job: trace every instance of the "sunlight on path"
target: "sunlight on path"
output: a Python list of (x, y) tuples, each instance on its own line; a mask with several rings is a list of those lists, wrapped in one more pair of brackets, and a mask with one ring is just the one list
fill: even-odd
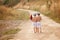
[(19, 28), (22, 30), (20, 31), (15, 35), (14, 39), (9, 39), (12, 40), (60, 40), (59, 36), (60, 38), (60, 34), (59, 34), (57, 36), (56, 32), (60, 33), (60, 32), (59, 32), (57, 32), (58, 31), (58, 28), (60, 28), (60, 24), (55, 23), (54, 21), (47, 17), (41, 14), (42, 19), (41, 23), (42, 25), (41, 24), (42, 28), (42, 33), (34, 33), (33, 30), (32, 22), (30, 20), (26, 21), (23, 21), (19, 26)]
[[(44, 25), (42, 25), (43, 27), (42, 26), (43, 30), (42, 28), (43, 32), (44, 33), (34, 33), (33, 31), (33, 27), (31, 21), (26, 21), (22, 23), (21, 24), (21, 28), (22, 30), (15, 35), (14, 39), (10, 39), (13, 40), (59, 40), (58, 36), (57, 38), (56, 35), (51, 31), (55, 31), (53, 30), (51, 30), (50, 27), (45, 26), (44, 28)], [(46, 27), (46, 28), (45, 29), (45, 27)]]

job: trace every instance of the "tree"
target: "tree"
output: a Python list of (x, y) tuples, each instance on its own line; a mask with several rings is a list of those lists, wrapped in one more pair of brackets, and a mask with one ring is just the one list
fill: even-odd
[(21, 1), (22, 0), (4, 0), (3, 6), (4, 5), (5, 5), (9, 7), (12, 7)]

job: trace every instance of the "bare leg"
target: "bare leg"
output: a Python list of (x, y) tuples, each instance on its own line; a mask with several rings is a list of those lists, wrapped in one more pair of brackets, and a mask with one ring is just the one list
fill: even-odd
[(41, 33), (41, 28), (36, 28), (36, 32)]
[(36, 32), (39, 33), (39, 28), (36, 27)]
[(36, 33), (36, 28), (34, 26), (34, 33)]
[(40, 34), (42, 31), (40, 26), (39, 31)]
[(37, 29), (36, 27), (36, 31), (37, 33)]
[(36, 29), (39, 34), (39, 29), (37, 27)]

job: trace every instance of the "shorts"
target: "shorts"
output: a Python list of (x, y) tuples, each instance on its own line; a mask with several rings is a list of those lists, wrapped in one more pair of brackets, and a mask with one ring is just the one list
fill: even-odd
[(41, 23), (39, 22), (33, 22), (33, 26), (38, 28), (41, 27)]

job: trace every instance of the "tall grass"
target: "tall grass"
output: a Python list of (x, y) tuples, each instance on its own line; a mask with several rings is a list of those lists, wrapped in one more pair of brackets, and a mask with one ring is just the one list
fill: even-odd
[(11, 13), (14, 15), (12, 17), (16, 20), (28, 20), (29, 19), (29, 15), (28, 12), (19, 10), (13, 10)]
[[(1, 36), (0, 40), (7, 40), (12, 39), (14, 35), (12, 34), (15, 34), (19, 31), (21, 30), (17, 28), (15, 29), (10, 29), (3, 32), (0, 32), (1, 35), (2, 33), (2, 38)], [(4, 38), (4, 36), (5, 36), (5, 37)]]
[(10, 29), (3, 32), (0, 32), (2, 35), (6, 35), (18, 33), (16, 32), (20, 31), (20, 29), (16, 28), (18, 29)]
[(0, 6), (0, 20), (22, 20), (30, 18), (29, 17), (28, 12), (23, 11), (10, 8), (6, 8), (5, 6)]
[(10, 10), (4, 6), (0, 6), (0, 20), (6, 18), (8, 14), (9, 15), (10, 14)]
[[(60, 17), (58, 13), (48, 12), (46, 13), (42, 13), (45, 15), (49, 17), (58, 23), (60, 23)], [(57, 16), (57, 14), (58, 14), (58, 15)]]

